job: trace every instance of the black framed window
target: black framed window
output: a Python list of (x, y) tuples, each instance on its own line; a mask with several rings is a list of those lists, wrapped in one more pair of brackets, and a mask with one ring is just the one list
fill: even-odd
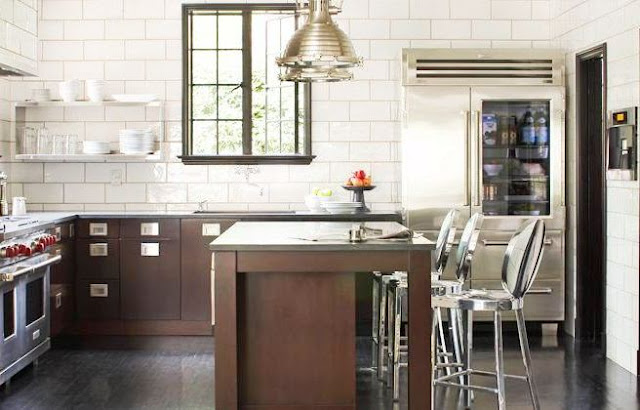
[(183, 154), (181, 158), (184, 163), (207, 164), (310, 163), (313, 158), (311, 154), (311, 102), (309, 85), (279, 81), (280, 68), (274, 62), (298, 25), (294, 4), (184, 4), (183, 9)]

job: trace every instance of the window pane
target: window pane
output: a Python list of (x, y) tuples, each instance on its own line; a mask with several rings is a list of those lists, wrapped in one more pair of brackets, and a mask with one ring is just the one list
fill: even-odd
[(242, 89), (239, 85), (234, 87), (228, 86), (226, 87), (220, 86), (218, 91), (219, 93), (219, 119), (237, 119), (239, 120), (243, 118), (242, 108), (243, 102), (242, 93)]
[(193, 112), (192, 114), (194, 119), (217, 119), (216, 104), (216, 100), (217, 94), (215, 86), (192, 86), (193, 94)]
[(216, 135), (216, 121), (193, 121), (193, 155), (216, 155), (217, 136)]
[(295, 128), (294, 121), (283, 121), (281, 124), (281, 154), (292, 154), (296, 153), (295, 144)]
[(211, 49), (216, 48), (216, 15), (194, 15), (192, 19), (192, 49), (199, 49), (206, 48)]
[(219, 155), (242, 155), (242, 121), (219, 121)]
[(219, 59), (219, 84), (238, 84), (242, 83), (243, 70), (242, 55), (242, 51), (219, 51), (218, 57)]
[(242, 15), (220, 15), (218, 20), (219, 28), (219, 35), (218, 48), (223, 49), (242, 49)]
[(293, 83), (286, 84), (282, 83), (284, 84), (281, 90), (280, 115), (282, 120), (293, 120), (295, 117), (295, 89)]
[(276, 154), (280, 153), (280, 121), (274, 121), (267, 124), (267, 154)]
[(216, 84), (216, 51), (192, 51), (192, 80), (194, 84)]

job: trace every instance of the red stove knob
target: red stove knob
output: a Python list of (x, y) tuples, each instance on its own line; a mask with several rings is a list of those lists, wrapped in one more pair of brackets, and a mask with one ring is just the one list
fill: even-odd
[(22, 255), (26, 256), (30, 256), (32, 253), (32, 249), (30, 247), (24, 246), (24, 248), (21, 252)]
[(37, 252), (42, 252), (44, 251), (46, 247), (44, 243), (38, 243), (36, 246), (34, 251)]
[(50, 237), (51, 241), (52, 246), (53, 245), (57, 243), (57, 237), (55, 235), (51, 235)]
[(14, 245), (7, 248), (7, 257), (14, 257), (18, 256), (19, 253), (17, 245)]
[(20, 254), (24, 253), (24, 250), (28, 247), (24, 244), (19, 244), (15, 246), (19, 247), (18, 248), (18, 253)]

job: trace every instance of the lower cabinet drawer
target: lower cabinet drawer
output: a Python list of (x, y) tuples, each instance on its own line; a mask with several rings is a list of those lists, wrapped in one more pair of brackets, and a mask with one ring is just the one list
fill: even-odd
[[(562, 280), (536, 280), (533, 285), (529, 293), (525, 296), (524, 303), (524, 315), (526, 320), (535, 321), (564, 321), (564, 285)], [(472, 280), (471, 287), (477, 289), (502, 290), (501, 280)], [(493, 320), (493, 312), (474, 312), (474, 318), (477, 320)], [(515, 320), (515, 314), (506, 311), (503, 315), (503, 319), (508, 320)]]
[(79, 280), (77, 287), (77, 314), (80, 319), (120, 319), (120, 285), (119, 281), (113, 280), (104, 280), (98, 279), (96, 280)]
[(77, 268), (77, 276), (80, 278), (92, 278), (119, 279), (120, 275), (120, 241), (116, 239), (92, 240), (77, 240), (76, 248)]

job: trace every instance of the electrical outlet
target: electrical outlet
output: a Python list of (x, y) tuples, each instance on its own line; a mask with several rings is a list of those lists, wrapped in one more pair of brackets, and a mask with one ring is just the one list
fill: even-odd
[(123, 178), (123, 174), (121, 169), (112, 169), (110, 175), (111, 186), (119, 186), (122, 184)]

